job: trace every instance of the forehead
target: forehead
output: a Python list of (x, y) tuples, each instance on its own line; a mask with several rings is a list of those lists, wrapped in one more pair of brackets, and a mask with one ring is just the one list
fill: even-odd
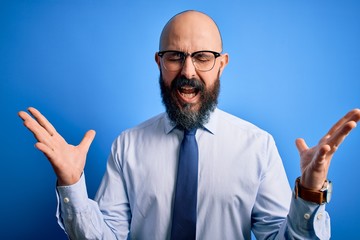
[(188, 12), (176, 16), (170, 20), (163, 30), (160, 40), (160, 50), (176, 50), (188, 52), (193, 52), (202, 50), (206, 50), (221, 51), (221, 39), (219, 31), (216, 25), (211, 18), (204, 14), (196, 12)]

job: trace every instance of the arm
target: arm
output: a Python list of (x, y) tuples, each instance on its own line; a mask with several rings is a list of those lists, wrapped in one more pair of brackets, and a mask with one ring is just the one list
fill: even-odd
[[(34, 108), (28, 108), (33, 117), (24, 111), (19, 112), (19, 116), (23, 119), (25, 125), (34, 135), (38, 141), (35, 146), (44, 153), (51, 164), (58, 179), (58, 185), (57, 190), (59, 205), (57, 213), (59, 225), (65, 230), (71, 239), (115, 239), (115, 235), (122, 237), (119, 239), (125, 239), (128, 232), (128, 223), (126, 220), (123, 228), (115, 230), (116, 220), (113, 224), (108, 219), (112, 212), (108, 211), (104, 208), (100, 210), (97, 202), (88, 199), (85, 182), (85, 178), (83, 174), (87, 153), (96, 133), (92, 130), (88, 131), (79, 145), (75, 146), (68, 144), (45, 117), (40, 112)], [(112, 160), (113, 153), (109, 160), (108, 167), (104, 179), (108, 179), (108, 174), (117, 175), (111, 180), (102, 180), (112, 185), (108, 188), (114, 190), (120, 188), (117, 180), (120, 175)], [(128, 211), (124, 211), (124, 215), (128, 215)], [(108, 216), (106, 220), (103, 214)], [(117, 204), (112, 202), (113, 206)], [(117, 231), (123, 231), (119, 234)], [(121, 195), (126, 197), (126, 194)], [(112, 192), (106, 190), (105, 192)]]
[[(360, 120), (360, 109), (354, 109), (348, 113), (335, 124), (323, 138), (319, 141), (318, 145), (311, 148), (308, 147), (303, 139), (297, 139), (296, 143), (300, 156), (301, 173), (300, 184), (303, 187), (313, 191), (320, 191), (326, 180), (331, 160), (334, 154), (347, 135), (356, 127), (356, 123)], [(314, 203), (303, 200), (299, 198), (295, 199), (293, 197), (288, 217), (287, 216), (288, 228), (287, 234), (291, 233), (291, 236), (295, 238), (302, 238), (313, 232), (319, 239), (330, 239), (330, 220), (328, 215), (325, 211), (325, 204)]]
[(321, 205), (309, 203), (299, 198), (295, 199), (291, 192), (284, 168), (273, 139), (269, 138), (264, 157), (267, 161), (266, 167), (262, 171), (261, 181), (255, 203), (252, 212), (252, 230), (257, 239), (319, 239), (328, 239), (329, 229), (330, 228), (328, 215), (325, 211), (325, 205)]
[(112, 153), (108, 160), (106, 172), (104, 176), (96, 196), (95, 201), (88, 199), (85, 183), (85, 178), (83, 175), (79, 182), (71, 186), (62, 186), (57, 188), (58, 198), (58, 208), (57, 215), (60, 226), (65, 230), (71, 239), (128, 239), (131, 215), (124, 183), (121, 173)]
[[(284, 198), (284, 194), (290, 196), (290, 191), (288, 191), (288, 184), (286, 180), (280, 158), (276, 150), (274, 143), (270, 141), (268, 147), (268, 151), (266, 159), (269, 159), (269, 165), (263, 176), (255, 206), (253, 212), (253, 233), (260, 239), (330, 239), (330, 222), (329, 217), (325, 209), (325, 204), (317, 204), (292, 196), (291, 202)], [(296, 142), (301, 158), (301, 172), (302, 170), (301, 184), (307, 188), (314, 190), (320, 190), (325, 182), (331, 159), (336, 150), (345, 138), (356, 125), (360, 118), (360, 110), (356, 109), (351, 111), (336, 123), (325, 136), (320, 141), (318, 145), (312, 148), (308, 148), (304, 140), (298, 139)], [(285, 219), (286, 212), (284, 212), (284, 208), (290, 208)]]

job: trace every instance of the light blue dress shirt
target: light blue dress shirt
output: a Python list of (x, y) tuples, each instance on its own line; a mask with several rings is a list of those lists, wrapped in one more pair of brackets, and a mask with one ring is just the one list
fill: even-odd
[[(199, 240), (228, 240), (251, 239), (251, 230), (258, 239), (330, 239), (330, 220), (324, 205), (313, 204), (293, 197), (283, 166), (274, 141), (271, 135), (248, 122), (216, 109), (203, 129), (198, 129), (196, 136), (199, 149), (197, 226), (196, 235)], [(73, 186), (57, 187), (59, 204), (57, 215), (60, 225), (64, 228), (71, 239), (151, 239), (164, 240), (169, 239), (170, 233), (179, 148), (184, 134), (172, 125), (164, 112), (132, 129), (125, 131), (114, 141), (108, 161), (106, 171), (94, 201), (88, 198), (84, 176)]]

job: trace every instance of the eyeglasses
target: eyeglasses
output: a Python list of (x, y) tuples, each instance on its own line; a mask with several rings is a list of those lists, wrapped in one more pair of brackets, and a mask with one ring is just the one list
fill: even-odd
[(216, 58), (222, 55), (217, 52), (211, 51), (205, 50), (207, 51), (199, 51), (191, 53), (192, 54), (179, 51), (167, 50), (168, 51), (163, 51), (157, 52), (158, 56), (162, 58), (162, 63), (164, 68), (169, 71), (179, 71), (183, 67), (186, 57), (190, 56), (193, 64), (196, 69), (200, 71), (204, 72), (212, 70), (215, 64)]

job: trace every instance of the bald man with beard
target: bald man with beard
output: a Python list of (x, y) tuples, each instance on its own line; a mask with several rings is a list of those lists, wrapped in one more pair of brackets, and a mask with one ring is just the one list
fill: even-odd
[[(135, 127), (122, 132), (112, 145), (104, 176), (94, 201), (88, 198), (83, 171), (88, 150), (96, 133), (92, 130), (88, 131), (79, 146), (69, 145), (39, 111), (34, 108), (28, 108), (34, 118), (25, 112), (18, 113), (25, 125), (35, 136), (38, 141), (35, 146), (46, 155), (53, 167), (58, 179), (57, 191), (59, 200), (58, 215), (59, 223), (71, 239), (223, 239), (251, 239), (251, 230), (258, 239), (330, 239), (329, 217), (324, 207), (329, 200), (331, 183), (326, 179), (331, 159), (338, 147), (360, 119), (360, 109), (354, 109), (339, 120), (316, 146), (309, 148), (303, 139), (296, 139), (296, 145), (300, 154), (301, 176), (297, 179), (295, 192), (291, 192), (281, 159), (272, 136), (250, 123), (224, 112), (217, 108), (221, 74), (228, 63), (228, 54), (222, 52), (222, 40), (218, 27), (210, 17), (203, 13), (195, 11), (186, 11), (176, 15), (165, 25), (160, 38), (159, 50), (154, 57), (160, 71), (159, 80), (162, 98), (166, 111)], [(175, 217), (176, 201), (180, 146), (185, 132), (196, 128), (195, 137), (198, 149), (196, 170), (197, 176), (195, 192), (189, 195), (195, 198), (195, 218), (192, 222), (193, 234), (180, 236), (189, 230), (184, 226), (180, 233), (175, 231)], [(186, 206), (178, 212), (187, 214)]]

